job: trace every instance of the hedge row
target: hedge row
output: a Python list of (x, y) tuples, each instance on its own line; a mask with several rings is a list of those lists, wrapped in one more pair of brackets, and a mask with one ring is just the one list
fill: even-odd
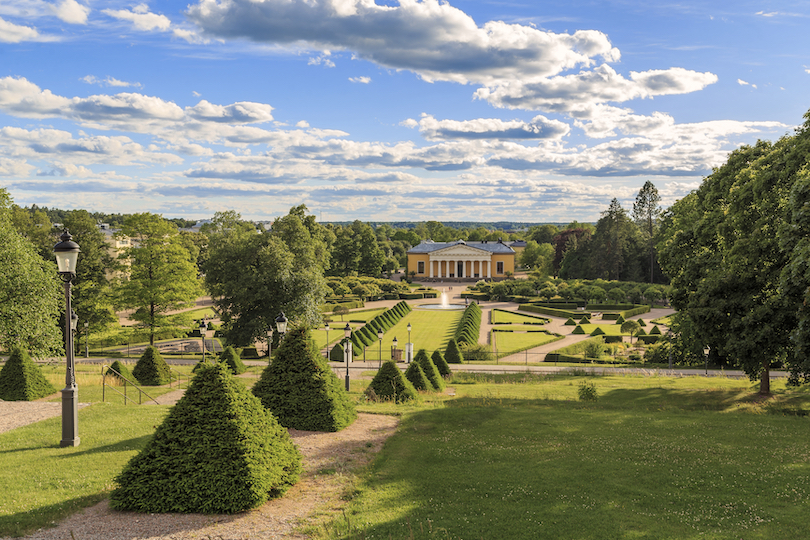
[(357, 331), (352, 332), (353, 356), (359, 356), (365, 348), (378, 341), (377, 335), (380, 330), (384, 334), (408, 313), (412, 310), (405, 301), (401, 301), (393, 307), (376, 316)]
[(547, 307), (535, 304), (520, 304), (518, 310), (524, 311), (565, 318), (578, 318), (582, 316), (583, 311), (572, 311)]
[(325, 304), (320, 307), (320, 311), (324, 313), (330, 313), (334, 311), (334, 309), (340, 306), (344, 307), (348, 309), (353, 309), (360, 308), (365, 306), (364, 302), (360, 299), (352, 300), (348, 300), (342, 299), (339, 301), (335, 301), (331, 302), (327, 300), (328, 303)]
[(481, 321), (481, 309), (475, 302), (468, 305), (464, 312), (456, 330), (455, 335), (456, 342), (460, 345), (465, 344), (473, 345), (478, 343)]

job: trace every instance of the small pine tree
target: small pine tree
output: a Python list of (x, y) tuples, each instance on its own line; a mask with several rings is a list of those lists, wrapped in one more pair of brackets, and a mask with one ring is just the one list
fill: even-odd
[(640, 326), (644, 327), (647, 326), (646, 322), (641, 318), (637, 319), (637, 320)]
[(584, 316), (580, 319), (579, 324), (590, 324), (590, 321), (588, 317), (586, 316)]
[(145, 351), (136, 364), (132, 372), (133, 375), (141, 385), (148, 386), (159, 386), (170, 383), (171, 378), (170, 368), (161, 355), (156, 347), (150, 346)]
[(247, 369), (236, 351), (232, 346), (227, 346), (219, 356), (219, 362), (227, 365), (234, 375), (238, 375), (244, 373)]
[(416, 355), (413, 363), (418, 363), (429, 380), (434, 390), (441, 391), (444, 389), (444, 381), (436, 367), (424, 349), (420, 349)]
[(312, 342), (309, 330), (305, 328), (297, 328), (288, 332), (280, 346), (272, 363), (265, 368), (260, 379), (253, 387), (253, 394), (257, 396), (268, 410), (272, 412), (284, 427), (314, 431), (339, 431), (352, 423), (357, 415), (353, 403), (326, 361)]
[(287, 432), (249, 391), (221, 364), (209, 365), (201, 369), (184, 395), (172, 409), (141, 452), (132, 458), (115, 480), (117, 486), (110, 494), (110, 506), (115, 509), (151, 513), (179, 512), (183, 513), (232, 514), (260, 506), (270, 497), (282, 493), (297, 480), (301, 470), (301, 456)]
[(421, 391), (433, 390), (433, 386), (418, 363), (416, 362), (411, 362), (404, 374), (407, 380), (411, 382), (416, 390)]
[(28, 352), (20, 347), (14, 347), (9, 358), (0, 372), (0, 399), (8, 401), (32, 401), (56, 393), (57, 389), (46, 379), (39, 366), (31, 360)]
[(620, 314), (615, 323), (616, 324), (620, 325), (627, 321), (626, 320), (622, 315), (621, 316)]
[(394, 401), (396, 403), (401, 403), (413, 400), (417, 400), (418, 396), (417, 392), (412, 383), (406, 378), (393, 361), (390, 360), (383, 363), (368, 388), (366, 389), (365, 394), (370, 399)]
[(452, 374), (452, 372), (441, 351), (442, 350), (437, 349), (433, 353), (431, 358), (434, 364), (437, 368), (442, 377), (450, 377)]
[(451, 338), (448, 343), (445, 350), (444, 355), (445, 360), (449, 364), (459, 364), (463, 363), (463, 357), (462, 352), (455, 339)]
[(651, 335), (661, 335), (662, 333), (658, 326), (653, 326), (653, 327), (649, 333)]
[(124, 378), (132, 382), (136, 382), (132, 374), (129, 370), (126, 365), (121, 362), (116, 360), (108, 369), (105, 375), (109, 376), (113, 376), (119, 378), (119, 379)]

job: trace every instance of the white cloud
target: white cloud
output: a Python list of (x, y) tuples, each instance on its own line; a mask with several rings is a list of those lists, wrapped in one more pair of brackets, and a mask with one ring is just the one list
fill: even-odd
[(308, 61), (308, 65), (322, 65), (332, 68), (336, 67), (335, 63), (330, 59), (331, 53), (330, 51), (324, 51), (322, 54), (316, 57), (310, 57)]
[(87, 24), (87, 19), (90, 12), (90, 8), (74, 0), (63, 0), (57, 5), (51, 7), (58, 18), (63, 21), (70, 24)]
[(136, 29), (143, 31), (150, 31), (154, 30), (167, 31), (170, 29), (171, 23), (170, 19), (163, 15), (151, 13), (147, 4), (140, 4), (129, 10), (119, 10), (105, 9), (101, 11), (107, 15), (114, 18), (131, 22)]
[(755, 14), (764, 17), (772, 17), (776, 16), (780, 14), (779, 12), (768, 12), (760, 11)]
[(371, 82), (371, 78), (366, 76), (361, 76), (359, 77), (351, 77), (350, 76), (349, 81), (355, 83), (368, 84)]
[(36, 29), (25, 26), (17, 25), (0, 18), (0, 42), (7, 43), (18, 43), (26, 41), (38, 41), (42, 40), (42, 37)]
[(542, 31), (530, 26), (491, 21), (479, 27), (469, 15), (439, 0), (402, 0), (397, 6), (379, 5), (370, 0), (269, 0), (258, 2), (250, 0), (201, 0), (187, 11), (188, 16), (207, 36), (229, 39), (246, 38), (257, 42), (290, 45), (306, 44), (313, 49), (352, 50), (356, 56), (391, 68), (412, 70), (427, 80), (441, 80), (469, 83), (492, 84), (495, 80), (554, 75), (564, 70), (593, 64), (595, 57), (617, 62), (620, 55), (602, 32), (584, 29), (571, 34), (558, 34)]
[(570, 130), (569, 126), (563, 122), (549, 119), (543, 116), (538, 115), (529, 122), (517, 120), (508, 121), (492, 118), (462, 121), (446, 120), (437, 120), (429, 115), (424, 115), (419, 123), (420, 133), (429, 140), (462, 139), (515, 139), (520, 140), (543, 139), (558, 139), (568, 134)]
[(101, 86), (118, 87), (135, 87), (139, 88), (142, 87), (141, 83), (135, 82), (128, 82), (119, 80), (109, 76), (104, 79), (100, 79), (92, 75), (88, 75), (79, 79), (88, 84), (92, 84)]

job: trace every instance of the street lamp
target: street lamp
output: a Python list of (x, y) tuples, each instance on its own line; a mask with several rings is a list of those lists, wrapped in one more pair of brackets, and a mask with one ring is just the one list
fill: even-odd
[(273, 332), (273, 328), (272, 326), (268, 326), (267, 331), (267, 344), (268, 342), (267, 352), (268, 360), (270, 360), (271, 355), (271, 351)]
[(673, 370), (673, 365), (672, 350), (673, 346), (672, 341), (672, 331), (669, 327), (667, 331), (668, 345), (668, 360), (669, 370)]
[(330, 329), (329, 324), (328, 322), (325, 323), (326, 339), (326, 351), (325, 355), (328, 361), (329, 357), (329, 343), (328, 334)]
[(410, 321), (407, 326), (408, 336), (408, 343), (406, 346), (406, 362), (409, 363), (412, 361), (412, 355), (413, 345), (411, 341), (411, 333), (412, 327)]
[(382, 340), (384, 335), (382, 330), (380, 329), (378, 332), (377, 336), (379, 340), (379, 355), (378, 370), (381, 366), (381, 348)]
[(86, 337), (85, 358), (89, 358), (89, 323), (85, 321), (84, 325)]
[(204, 320), (205, 319), (201, 320), (199, 328), (202, 339), (202, 362), (205, 363), (205, 339), (206, 325)]
[(71, 301), (71, 291), (72, 281), (76, 275), (76, 266), (80, 248), (78, 244), (72, 241), (72, 237), (66, 228), (60, 238), (60, 242), (54, 246), (53, 250), (57, 261), (58, 274), (64, 285), (66, 305), (65, 313), (66, 386), (62, 391), (62, 438), (60, 442), (60, 447), (75, 446), (80, 445), (80, 439), (78, 435), (78, 390), (75, 378), (75, 369), (73, 347), (73, 327)]
[(281, 335), (282, 340), (285, 333), (286, 333), (288, 321), (283, 312), (280, 312), (279, 316), (275, 320), (277, 330)]
[(398, 341), (396, 337), (394, 337), (392, 341), (393, 350), (392, 351), (392, 360), (395, 360), (394, 355), (398, 345)]
[(345, 385), (347, 393), (350, 389), (349, 363), (351, 358), (352, 352), (352, 348), (351, 335), (352, 331), (350, 326), (348, 322), (344, 328), (345, 346), (344, 351), (344, 355), (346, 366)]

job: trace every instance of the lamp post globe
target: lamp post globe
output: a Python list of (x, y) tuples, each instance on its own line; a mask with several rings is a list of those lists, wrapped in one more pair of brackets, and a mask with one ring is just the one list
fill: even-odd
[(384, 335), (382, 330), (378, 330), (378, 332), (377, 336), (379, 340), (379, 356), (378, 369), (381, 368), (381, 350), (382, 340)]
[(328, 336), (330, 328), (329, 323), (327, 322), (325, 323), (326, 339), (326, 345), (325, 349), (326, 349), (325, 355), (328, 361), (329, 357), (329, 341)]
[(205, 334), (207, 327), (204, 319), (202, 319), (199, 326), (202, 342), (201, 341), (202, 349), (202, 359), (203, 365), (205, 362)]
[(66, 368), (65, 387), (62, 391), (62, 438), (60, 442), (60, 447), (77, 446), (81, 443), (78, 434), (78, 390), (75, 378), (75, 362), (73, 350), (74, 340), (73, 334), (77, 320), (71, 306), (71, 293), (72, 281), (76, 275), (78, 256), (81, 250), (78, 244), (72, 241), (72, 237), (66, 228), (60, 238), (60, 242), (55, 245), (53, 250), (57, 261), (58, 274), (64, 285), (66, 306), (65, 307), (65, 338)]
[(350, 385), (349, 364), (352, 353), (351, 336), (352, 330), (348, 322), (344, 329), (345, 345), (344, 352), (344, 356), (346, 365), (345, 384), (346, 392), (350, 391)]
[(281, 335), (283, 340), (284, 333), (285, 334), (287, 329), (288, 321), (286, 317), (282, 311), (279, 315), (275, 320), (277, 330)]

